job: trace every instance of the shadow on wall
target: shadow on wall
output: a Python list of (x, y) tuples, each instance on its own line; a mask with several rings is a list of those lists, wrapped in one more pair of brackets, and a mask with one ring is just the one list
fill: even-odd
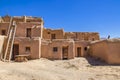
[(109, 64), (99, 58), (87, 57), (85, 57), (89, 64), (91, 64), (93, 66), (120, 66), (120, 64)]

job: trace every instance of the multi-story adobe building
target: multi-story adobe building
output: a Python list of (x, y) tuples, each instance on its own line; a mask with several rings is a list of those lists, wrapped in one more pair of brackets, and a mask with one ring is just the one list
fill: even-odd
[(16, 55), (29, 55), (29, 59), (37, 59), (43, 57), (43, 58), (54, 59), (72, 59), (75, 57), (77, 57), (86, 56), (88, 51), (89, 45), (91, 41), (99, 40), (99, 33), (97, 32), (64, 32), (64, 30), (62, 29), (55, 29), (57, 30), (52, 29), (48, 29), (44, 28), (44, 23), (43, 19), (38, 17), (24, 16), (16, 16), (12, 17), (7, 15), (7, 16), (0, 17), (0, 35), (6, 36), (4, 40), (4, 42), (0, 56), (1, 56), (1, 59), (8, 60), (14, 60)]

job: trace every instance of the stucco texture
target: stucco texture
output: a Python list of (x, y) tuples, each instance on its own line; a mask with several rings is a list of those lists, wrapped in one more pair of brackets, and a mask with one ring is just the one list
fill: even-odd
[(109, 40), (104, 40), (96, 42), (91, 43), (90, 48), (90, 54), (91, 56), (99, 58), (105, 61), (110, 64), (120, 64), (120, 48), (119, 50), (120, 46), (120, 39), (107, 39)]

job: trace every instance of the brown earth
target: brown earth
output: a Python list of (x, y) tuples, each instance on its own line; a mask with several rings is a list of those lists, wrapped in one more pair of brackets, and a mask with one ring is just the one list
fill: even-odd
[(69, 60), (55, 60), (53, 61), (42, 58), (41, 59), (28, 61), (29, 62), (20, 62), (22, 63), (12, 62), (8, 63), (6, 62), (1, 62), (0, 60), (0, 80), (120, 80), (120, 66), (118, 65), (109, 65), (101, 63), (98, 61), (93, 60), (88, 58), (89, 59), (83, 58), (77, 58)]

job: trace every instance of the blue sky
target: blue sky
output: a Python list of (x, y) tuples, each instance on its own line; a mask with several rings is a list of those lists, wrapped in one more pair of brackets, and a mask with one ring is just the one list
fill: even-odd
[(53, 28), (55, 29), (60, 28), (64, 28), (65, 31), (82, 32), (99, 32), (101, 36), (102, 37), (106, 37), (109, 35), (111, 35), (111, 37), (120, 37), (120, 0), (0, 0), (0, 16), (4, 16), (4, 15), (8, 14), (12, 16), (24, 16), (22, 15), (31, 16), (36, 16), (41, 17), (44, 19), (45, 25), (43, 25), (47, 28)]

